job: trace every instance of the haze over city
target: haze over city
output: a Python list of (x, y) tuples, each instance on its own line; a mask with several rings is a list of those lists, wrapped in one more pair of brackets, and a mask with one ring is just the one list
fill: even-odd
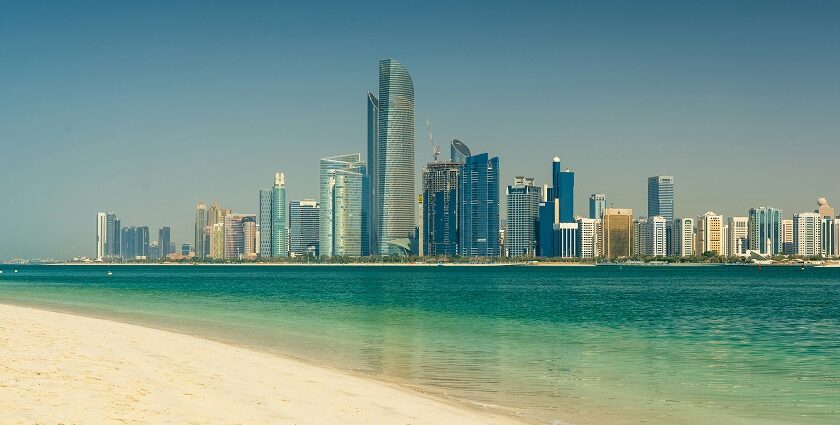
[(607, 193), (607, 202), (645, 214), (647, 177), (660, 174), (674, 175), (676, 215), (695, 216), (709, 210), (728, 215), (744, 215), (749, 207), (772, 205), (790, 213), (814, 210), (819, 195), (840, 204), (837, 171), (840, 97), (837, 17), (840, 7), (836, 2), (814, 2), (805, 9), (795, 3), (706, 3), (703, 7), (654, 2), (641, 6), (616, 2), (594, 5), (546, 4), (540, 7), (427, 4), (285, 5), (255, 2), (246, 7), (198, 3), (123, 5), (92, 1), (84, 4), (17, 5), (6, 8), (0, 19), (0, 44), (0, 144), (0, 206), (8, 215), (0, 226), (0, 258), (90, 256), (96, 211), (115, 211), (125, 225), (172, 226), (172, 241), (192, 241), (194, 204), (218, 199), (236, 212), (257, 212), (259, 189), (271, 185), (275, 171), (286, 173), (287, 199), (318, 198), (318, 158), (346, 153), (365, 153), (365, 95), (377, 89), (377, 61), (391, 56), (406, 65), (416, 86), (416, 172), (433, 157), (424, 122), (429, 118), (436, 143), (446, 148), (453, 137), (466, 141), (473, 150), (501, 157), (501, 186), (509, 185), (516, 174), (535, 178), (538, 184), (549, 183), (553, 156), (576, 172), (576, 213), (584, 215), (589, 193)]

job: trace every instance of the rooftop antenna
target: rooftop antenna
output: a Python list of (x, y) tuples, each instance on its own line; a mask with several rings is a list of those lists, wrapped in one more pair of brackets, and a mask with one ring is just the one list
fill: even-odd
[(438, 162), (438, 158), (440, 154), (440, 146), (434, 144), (432, 131), (431, 129), (431, 125), (429, 119), (426, 119), (426, 125), (430, 144), (432, 145), (433, 149), (434, 162)]

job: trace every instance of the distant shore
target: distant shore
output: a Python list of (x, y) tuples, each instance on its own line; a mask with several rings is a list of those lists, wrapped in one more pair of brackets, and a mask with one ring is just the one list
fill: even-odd
[(14, 341), (0, 348), (0, 408), (4, 423), (260, 423), (424, 424), (509, 425), (522, 423), (517, 418), (427, 395), (398, 386), (282, 357), (185, 335), (118, 322), (8, 305), (0, 305), (0, 340)]

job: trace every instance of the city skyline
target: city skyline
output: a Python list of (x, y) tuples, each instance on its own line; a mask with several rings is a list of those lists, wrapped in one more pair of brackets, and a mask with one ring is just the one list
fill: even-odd
[[(769, 5), (759, 10), (737, 5), (727, 21), (704, 9), (687, 21), (694, 24), (671, 43), (656, 39), (686, 22), (686, 9), (662, 4), (656, 8), (676, 20), (658, 19), (648, 33), (623, 39), (622, 26), (596, 40), (600, 20), (616, 16), (589, 6), (549, 6), (528, 25), (511, 23), (489, 42), (480, 42), (489, 32), (451, 29), (436, 35), (420, 28), (422, 16), (408, 20), (416, 34), (363, 51), (344, 51), (334, 42), (304, 56), (307, 46), (290, 46), (289, 40), (303, 40), (310, 30), (292, 24), (289, 39), (278, 38), (269, 28), (274, 24), (271, 12), (250, 29), (218, 10), (202, 12), (192, 21), (176, 6), (172, 18), (151, 19), (155, 8), (140, 9), (130, 18), (109, 7), (100, 10), (86, 32), (71, 34), (52, 47), (59, 31), (38, 32), (46, 23), (25, 6), (13, 7), (0, 23), (21, 44), (10, 47), (10, 62), (0, 77), (14, 102), (0, 104), (0, 137), (7, 152), (0, 161), (1, 207), (29, 218), (0, 225), (0, 259), (91, 255), (91, 216), (99, 211), (116, 212), (125, 226), (171, 227), (171, 241), (192, 242), (195, 202), (217, 199), (236, 212), (258, 212), (254, 192), (265, 185), (265, 176), (283, 169), (289, 181), (287, 199), (318, 198), (318, 159), (343, 152), (365, 152), (365, 109), (360, 99), (375, 86), (376, 61), (389, 56), (401, 61), (411, 73), (417, 94), (417, 119), (429, 118), (435, 126), (435, 144), (461, 139), (476, 152), (491, 152), (502, 159), (502, 188), (518, 174), (533, 177), (538, 185), (551, 184), (546, 159), (556, 155), (576, 173), (575, 214), (584, 216), (589, 194), (605, 193), (608, 204), (645, 214), (647, 177), (673, 174), (679, 186), (675, 217), (696, 217), (708, 209), (726, 217), (746, 215), (749, 208), (772, 204), (786, 215), (813, 210), (813, 200), (822, 195), (837, 204), (836, 173), (831, 162), (840, 152), (836, 139), (840, 129), (831, 117), (840, 112), (837, 92), (838, 54), (825, 40), (836, 39), (832, 5), (816, 7), (789, 18), (784, 5)], [(100, 51), (83, 55), (69, 67), (64, 58), (119, 30), (105, 23), (109, 15), (128, 25), (134, 36), (106, 43)], [(433, 158), (424, 127), (416, 125), (415, 189), (419, 188), (420, 169)], [(203, 45), (198, 39), (210, 30), (199, 18), (228, 25), (221, 45)], [(300, 64), (265, 60), (256, 54), (277, 45)], [(171, 47), (152, 54), (145, 47), (165, 36), (173, 36)], [(717, 41), (698, 52), (698, 37), (712, 27)], [(558, 41), (563, 50), (542, 48), (526, 40), (539, 37)], [(42, 72), (57, 61), (65, 65), (63, 81)], [(332, 80), (324, 73), (303, 74), (304, 67), (330, 67)], [(143, 59), (154, 65), (140, 76), (131, 66)], [(354, 43), (374, 35), (353, 25)], [(60, 221), (48, 218), (55, 204), (66, 210)], [(56, 5), (53, 19), (64, 11), (79, 12), (78, 6)], [(234, 16), (245, 21), (257, 19), (257, 8)], [(234, 174), (214, 180), (222, 161)], [(331, 117), (317, 129), (310, 124), (315, 115)], [(630, 20), (634, 26), (647, 23), (641, 11)], [(328, 90), (332, 104), (312, 103)], [(15, 61), (31, 49), (41, 53), (29, 60)], [(446, 19), (471, 21), (457, 10)], [(442, 60), (472, 58), (442, 68)], [(193, 35), (176, 29), (184, 18)], [(524, 65), (540, 58), (546, 66), (534, 68)], [(308, 112), (316, 106), (326, 108), (324, 115)], [(178, 52), (195, 52), (175, 61)], [(452, 38), (460, 41), (440, 52)], [(626, 51), (643, 54), (632, 60)], [(643, 60), (661, 60), (656, 67)], [(788, 64), (807, 63), (802, 69)]]

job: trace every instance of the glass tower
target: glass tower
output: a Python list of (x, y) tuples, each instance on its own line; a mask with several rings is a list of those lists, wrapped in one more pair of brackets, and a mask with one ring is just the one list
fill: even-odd
[(207, 211), (205, 203), (201, 201), (199, 201), (196, 207), (194, 223), (194, 244), (195, 256), (198, 258), (203, 258), (206, 256), (204, 239), (205, 241), (205, 229), (207, 222)]
[(606, 194), (591, 194), (589, 198), (589, 218), (596, 219), (602, 219), (603, 212), (606, 208)]
[(782, 211), (772, 207), (761, 207), (759, 208), (750, 208), (748, 216), (748, 237), (749, 249), (756, 251), (762, 254), (779, 254), (783, 252), (784, 245), (782, 238)]
[(293, 200), (289, 202), (290, 246), (290, 254), (297, 255), (306, 255), (319, 256), (319, 218), (320, 208), (317, 201), (310, 199), (303, 200)]
[(271, 257), (283, 257), (287, 256), (286, 247), (286, 241), (287, 237), (286, 228), (286, 193), (285, 182), (283, 173), (276, 173), (274, 184), (272, 191), (271, 204)]
[(262, 258), (266, 258), (271, 257), (272, 249), (272, 242), (271, 238), (272, 234), (272, 189), (261, 189), (259, 192), (259, 207), (258, 218), (260, 231), (259, 250), (259, 256)]
[(499, 256), (499, 157), (489, 158), (487, 153), (467, 157), (459, 178), (460, 210), (458, 214), (459, 228), (459, 251), (462, 256)]
[(668, 221), (673, 221), (674, 217), (674, 180), (673, 176), (654, 176), (648, 178), (648, 217), (659, 216), (663, 217)]
[(320, 185), (319, 256), (351, 256), (355, 257), (368, 255), (369, 240), (367, 231), (368, 215), (368, 179), (366, 166), (361, 160), (361, 155), (357, 153), (320, 159)]
[(415, 107), (414, 86), (410, 75), (404, 65), (392, 58), (379, 61), (378, 138), (375, 142), (376, 148), (373, 153), (376, 157), (375, 163), (371, 165), (376, 187), (373, 194), (376, 198), (373, 213), (377, 214), (375, 237), (380, 255), (404, 254), (415, 229)]
[(423, 219), (423, 251), (425, 255), (456, 255), (458, 240), (457, 224), (458, 200), (458, 177), (460, 173), (461, 164), (453, 162), (436, 162), (428, 164), (424, 169), (422, 175), (423, 197)]
[(540, 199), (540, 188), (534, 185), (534, 179), (517, 176), (514, 180), (514, 184), (507, 187), (506, 197), (507, 207), (507, 224), (505, 236), (507, 255), (512, 256), (532, 256), (536, 254), (536, 225), (538, 217), (538, 207)]

